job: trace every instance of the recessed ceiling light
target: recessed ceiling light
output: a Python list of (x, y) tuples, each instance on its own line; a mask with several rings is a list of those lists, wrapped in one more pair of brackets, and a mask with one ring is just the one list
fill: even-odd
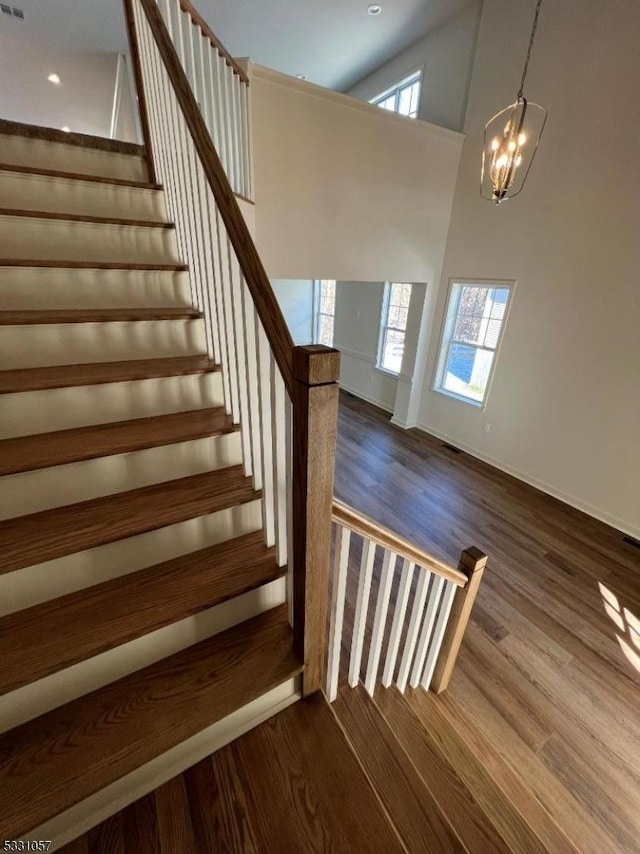
[(52, 83), (55, 84), (60, 84), (61, 80), (58, 74), (56, 73), (52, 73), (48, 75), (47, 80)]
[(306, 75), (302, 74), (298, 74), (297, 73), (296, 78), (300, 80), (305, 80), (307, 79)]
[(367, 13), (372, 16), (376, 16), (380, 14), (382, 10), (381, 6), (377, 4), (370, 4), (367, 8)]
[(68, 126), (63, 126), (61, 129), (62, 131), (66, 133), (70, 133), (70, 127)]

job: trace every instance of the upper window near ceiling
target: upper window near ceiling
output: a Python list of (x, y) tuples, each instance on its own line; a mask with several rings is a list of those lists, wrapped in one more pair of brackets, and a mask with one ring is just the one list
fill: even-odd
[(370, 103), (392, 112), (406, 116), (416, 118), (418, 114), (422, 75), (420, 69), (370, 100)]
[(434, 385), (434, 390), (474, 405), (481, 406), (485, 404), (506, 320), (514, 283), (477, 283), (452, 281), (450, 288)]

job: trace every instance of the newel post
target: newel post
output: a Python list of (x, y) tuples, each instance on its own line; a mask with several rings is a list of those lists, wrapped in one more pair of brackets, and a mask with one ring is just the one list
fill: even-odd
[(319, 345), (295, 347), (293, 357), (294, 390), (293, 395), (293, 574), (294, 642), (296, 651), (304, 662), (303, 695), (308, 696), (322, 687), (325, 659), (331, 536), (331, 522), (336, 448), (340, 354), (337, 350)]
[(468, 581), (464, 588), (459, 588), (456, 592), (453, 605), (432, 681), (433, 688), (436, 693), (442, 693), (448, 686), (469, 619), (483, 575), (488, 557), (474, 546), (462, 552), (458, 568), (467, 575)]

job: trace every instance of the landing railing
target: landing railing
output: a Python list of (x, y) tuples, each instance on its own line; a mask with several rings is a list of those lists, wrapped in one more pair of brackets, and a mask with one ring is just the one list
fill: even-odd
[[(348, 651), (348, 683), (354, 688), (361, 679), (366, 636), (368, 639), (368, 652), (364, 677), (365, 689), (372, 695), (379, 680), (387, 688), (394, 682), (403, 693), (408, 685), (443, 692), (447, 687), (479, 586), (487, 559), (477, 548), (464, 550), (457, 568), (438, 561), (419, 548), (345, 504), (333, 502), (333, 519), (335, 532), (328, 657), (325, 692), (330, 702), (336, 698), (340, 676), (341, 654), (345, 646)], [(351, 574), (357, 593), (347, 612), (347, 587)], [(381, 560), (374, 606), (371, 601), (374, 567)], [(360, 562), (356, 556), (352, 534), (357, 536), (361, 550)], [(395, 601), (390, 614), (392, 591), (395, 591)]]
[(226, 149), (230, 165), (225, 170), (216, 143), (216, 113), (207, 125), (207, 104), (212, 105), (212, 78), (195, 75), (191, 81), (186, 69), (203, 66), (193, 58), (203, 58), (202, 21), (185, 24), (185, 15), (193, 16), (193, 8), (183, 0), (163, 1), (165, 20), (155, 0), (124, 0), (146, 150), (151, 174), (163, 184), (170, 218), (175, 224), (179, 248), (190, 269), (193, 304), (203, 313), (209, 357), (222, 367), (225, 408), (240, 425), (245, 474), (252, 477), (255, 488), (262, 491), (265, 541), (274, 548), (279, 566), (288, 565), (288, 598), (296, 648), (304, 663), (303, 694), (321, 688), (325, 649), (332, 501), (337, 417), (339, 352), (322, 346), (294, 347), (293, 341), (235, 197), (229, 179), (249, 174), (236, 166), (238, 145)]

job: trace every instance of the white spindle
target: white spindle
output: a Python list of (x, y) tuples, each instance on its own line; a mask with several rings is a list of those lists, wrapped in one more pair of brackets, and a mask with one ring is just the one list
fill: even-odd
[(426, 601), (431, 574), (419, 566), (419, 576), (406, 638), (403, 653), (396, 683), (400, 691), (404, 693), (409, 677), (410, 670), (418, 640), (421, 622)]
[(232, 299), (229, 259), (228, 254), (229, 246), (227, 233), (220, 216), (218, 216), (218, 250), (220, 261), (220, 285), (222, 296), (223, 313), (225, 326), (228, 358), (227, 362), (230, 388), (231, 413), (234, 423), (238, 424), (240, 420), (240, 410), (238, 380), (236, 357), (236, 343)]
[(405, 558), (403, 565), (395, 608), (387, 652), (387, 656), (383, 673), (382, 683), (385, 687), (389, 687), (393, 680), (402, 632), (404, 626), (407, 608), (414, 572), (415, 564)]
[(241, 138), (240, 101), (240, 76), (232, 71), (231, 77), (232, 91), (231, 89), (232, 107), (232, 123), (233, 143), (234, 165), (234, 174), (235, 178), (234, 187), (235, 192), (242, 193), (242, 173)]
[(246, 332), (244, 326), (243, 297), (243, 282), (239, 264), (229, 241), (227, 250), (231, 288), (233, 319), (235, 335), (235, 355), (238, 378), (240, 425), (243, 453), (244, 471), (246, 476), (252, 476), (253, 466), (248, 395), (249, 378), (246, 351)]
[(370, 539), (364, 537), (358, 584), (352, 639), (349, 674), (349, 685), (354, 688), (359, 682), (366, 624), (375, 556), (376, 546)]
[(250, 172), (249, 126), (249, 86), (242, 80), (240, 87), (241, 142), (243, 159), (243, 180), (242, 193), (246, 198), (251, 199)]
[(373, 697), (382, 648), (384, 633), (397, 555), (387, 549), (384, 555), (377, 601), (371, 638), (367, 670), (365, 678), (365, 687), (368, 693)]
[(294, 573), (293, 550), (293, 407), (290, 397), (286, 395), (285, 405), (286, 411), (286, 464), (287, 486), (287, 542), (288, 552), (287, 585), (288, 609), (289, 623), (293, 628), (294, 622)]
[(273, 419), (271, 403), (271, 354), (268, 340), (261, 322), (256, 315), (256, 327), (258, 366), (258, 379), (261, 415), (262, 435), (262, 457), (263, 491), (262, 507), (263, 513), (263, 523), (266, 545), (270, 547), (275, 544), (274, 470), (273, 449)]
[(450, 582), (446, 582), (441, 605), (429, 650), (421, 683), (424, 689), (428, 691), (437, 661), (456, 590), (456, 586)]
[(276, 560), (279, 566), (284, 566), (287, 561), (287, 497), (286, 493), (287, 485), (286, 446), (286, 392), (283, 380), (273, 354), (271, 352), (271, 404), (273, 424), (273, 444), (275, 519)]
[(242, 301), (244, 317), (245, 340), (249, 410), (249, 427), (250, 431), (253, 466), (253, 476), (254, 488), (259, 491), (262, 487), (262, 431), (259, 392), (259, 374), (256, 337), (255, 333), (256, 313), (255, 307), (247, 285), (243, 278), (242, 293)]
[(417, 687), (423, 672), (429, 643), (444, 583), (444, 579), (439, 576), (434, 576), (429, 591), (424, 621), (416, 653), (410, 681), (411, 687)]
[(330, 612), (329, 647), (326, 683), (326, 692), (329, 702), (333, 702), (337, 696), (344, 615), (351, 531), (341, 526), (336, 526), (336, 537), (334, 547), (334, 570), (332, 584)]

